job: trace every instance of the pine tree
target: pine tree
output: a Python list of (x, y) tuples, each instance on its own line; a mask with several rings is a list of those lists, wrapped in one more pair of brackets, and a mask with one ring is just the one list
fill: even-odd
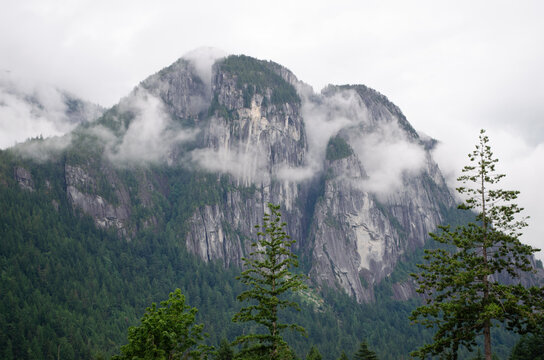
[(544, 333), (540, 331), (540, 333), (528, 335), (523, 336), (516, 345), (515, 345), (509, 358), (509, 360), (544, 360)]
[(309, 351), (306, 357), (306, 360), (322, 360), (322, 356), (319, 351), (315, 346), (312, 346)]
[(477, 352), (476, 357), (475, 357), (471, 360), (484, 360), (483, 356), (482, 356), (480, 348), (479, 347)]
[(301, 274), (292, 274), (289, 268), (298, 266), (297, 256), (291, 252), (290, 248), (295, 241), (291, 239), (284, 230), (286, 223), (281, 221), (280, 205), (268, 204), (269, 213), (265, 213), (262, 226), (257, 234), (259, 240), (252, 243), (253, 250), (248, 257), (243, 258), (245, 269), (238, 278), (245, 285), (250, 287), (236, 298), (240, 301), (249, 301), (250, 305), (242, 308), (233, 318), (233, 322), (254, 322), (265, 327), (269, 332), (262, 334), (249, 334), (238, 337), (234, 343), (243, 345), (240, 356), (258, 357), (262, 359), (277, 359), (291, 356), (291, 351), (281, 335), (283, 330), (290, 329), (304, 333), (305, 329), (296, 324), (288, 324), (280, 322), (278, 314), (280, 310), (288, 308), (300, 309), (298, 304), (286, 297), (290, 293), (296, 292), (306, 287), (303, 281), (305, 277)]
[(215, 358), (217, 360), (233, 360), (234, 358), (234, 352), (229, 343), (227, 340), (223, 339), (222, 338), (219, 349), (217, 351)]
[(537, 315), (541, 312), (543, 289), (535, 287), (528, 289), (519, 284), (507, 285), (498, 281), (498, 275), (507, 275), (513, 279), (519, 278), (521, 272), (531, 271), (530, 256), (537, 250), (520, 242), (521, 229), (527, 225), (524, 219), (517, 218), (523, 209), (513, 202), (520, 192), (499, 189), (496, 184), (505, 176), (494, 171), (498, 160), (493, 157), (488, 138), (482, 129), (479, 138), (479, 143), (469, 157), (471, 164), (463, 168), (463, 175), (457, 180), (464, 184), (456, 190), (467, 199), (458, 208), (476, 213), (475, 222), (451, 230), (449, 226), (440, 226), (441, 233), (431, 234), (431, 238), (444, 245), (437, 249), (425, 251), (427, 263), (418, 265), (423, 271), (414, 276), (419, 284), (418, 291), (426, 296), (426, 304), (413, 311), (411, 317), (414, 322), (436, 329), (432, 344), (425, 345), (411, 354), (424, 359), (429, 354), (436, 355), (441, 354), (451, 359), (457, 359), (458, 347), (463, 346), (470, 350), (475, 344), (475, 337), (484, 334), (484, 354), (486, 360), (492, 360), (491, 335), (492, 322), (502, 322), (510, 329), (522, 333), (536, 323)]
[(128, 344), (121, 347), (122, 355), (113, 357), (114, 360), (131, 359), (172, 359), (176, 358), (191, 359), (201, 358), (203, 350), (207, 351), (207, 347), (200, 344), (203, 339), (202, 329), (203, 325), (194, 325), (197, 309), (185, 305), (185, 298), (180, 289), (177, 289), (169, 295), (169, 299), (161, 302), (159, 307), (154, 303), (147, 308), (139, 326), (130, 327), (128, 331)]
[(349, 360), (349, 359), (345, 352), (343, 350), (339, 358), (337, 359), (340, 360)]
[(361, 342), (361, 343), (357, 352), (354, 356), (354, 360), (377, 360), (377, 357), (375, 353), (371, 350), (370, 350), (366, 341)]

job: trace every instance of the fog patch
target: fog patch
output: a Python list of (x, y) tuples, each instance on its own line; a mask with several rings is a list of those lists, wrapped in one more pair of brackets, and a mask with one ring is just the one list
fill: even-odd
[(213, 144), (213, 148), (204, 148), (193, 150), (190, 154), (190, 158), (197, 166), (208, 171), (215, 172), (228, 173), (245, 185), (261, 182), (268, 182), (270, 178), (267, 151), (259, 144), (243, 144), (231, 141), (229, 128), (226, 124), (222, 123), (220, 119), (212, 118), (210, 122), (210, 126), (206, 134), (210, 137), (207, 142)]
[(31, 159), (39, 163), (44, 163), (59, 156), (64, 149), (71, 145), (72, 141), (72, 135), (69, 133), (62, 136), (54, 136), (47, 138), (43, 138), (41, 137), (32, 139), (28, 141), (15, 145), (12, 149), (21, 156), (27, 158)]
[(278, 169), (276, 175), (279, 179), (297, 182), (305, 181), (315, 176), (323, 170), (326, 154), (327, 145), (330, 138), (338, 134), (341, 130), (357, 126), (368, 121), (367, 111), (360, 98), (354, 90), (346, 90), (340, 91), (330, 96), (316, 95), (309, 87), (302, 91), (298, 90), (302, 100), (301, 114), (304, 120), (308, 144), (308, 151), (305, 159), (306, 163), (304, 167), (293, 167), (285, 166)]
[(115, 164), (122, 166), (135, 164), (142, 165), (164, 162), (169, 160), (175, 145), (184, 142), (194, 139), (197, 130), (184, 128), (174, 122), (166, 110), (163, 101), (142, 89), (138, 89), (127, 98), (122, 101), (119, 106), (120, 113), (129, 112), (133, 113), (134, 117), (125, 128), (120, 138), (112, 137), (105, 128), (97, 128), (93, 130), (95, 135), (99, 135), (106, 145), (105, 156)]
[(316, 173), (317, 168), (312, 166), (298, 167), (293, 167), (286, 165), (281, 165), (277, 170), (275, 175), (280, 180), (298, 183), (303, 182), (314, 177)]
[(15, 76), (8, 72), (0, 72), (0, 149), (4, 149), (31, 138), (40, 137), (61, 136), (71, 131), (81, 122), (94, 120), (101, 114), (101, 110), (98, 106), (94, 106), (78, 101), (76, 109), (69, 109), (67, 103), (71, 98), (76, 105), (75, 99), (63, 92), (51, 86), (36, 83), (20, 77)]
[(357, 92), (352, 89), (344, 89), (326, 88), (323, 95), (316, 95), (310, 90), (298, 93), (302, 99), (302, 115), (304, 119), (308, 143), (308, 152), (306, 158), (306, 166), (297, 168), (287, 167), (280, 168), (276, 175), (281, 179), (298, 182), (307, 180), (322, 172), (326, 159), (326, 153), (329, 139), (339, 134), (347, 141), (362, 164), (367, 175), (365, 179), (357, 179), (355, 185), (363, 190), (377, 194), (386, 194), (397, 190), (402, 186), (404, 177), (408, 175), (417, 175), (425, 165), (426, 153), (422, 145), (409, 139), (406, 133), (398, 124), (398, 120), (394, 117), (375, 119)]
[(380, 124), (369, 133), (355, 138), (355, 135), (350, 137), (350, 144), (361, 161), (368, 176), (361, 184), (364, 190), (380, 195), (384, 195), (398, 190), (403, 184), (403, 180), (405, 176), (416, 176), (423, 169), (426, 159), (426, 153), (423, 147), (419, 144), (408, 140), (405, 133), (396, 122), (389, 122)]
[(212, 75), (212, 67), (214, 63), (218, 60), (227, 56), (228, 54), (222, 50), (216, 48), (210, 47), (200, 47), (183, 55), (183, 58), (189, 61), (194, 68), (197, 74), (200, 78), (207, 86), (207, 87), (211, 87)]

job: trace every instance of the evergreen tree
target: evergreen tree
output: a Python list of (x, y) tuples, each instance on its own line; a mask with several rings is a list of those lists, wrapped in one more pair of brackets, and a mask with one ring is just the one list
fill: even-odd
[(197, 308), (191, 308), (185, 304), (185, 298), (180, 289), (177, 289), (169, 295), (169, 299), (160, 303), (161, 307), (157, 308), (156, 304), (152, 302), (152, 306), (147, 308), (139, 326), (130, 327), (128, 331), (128, 344), (121, 347), (122, 355), (113, 357), (114, 360), (131, 359), (193, 359), (200, 358), (202, 353), (199, 344), (203, 339), (202, 330), (203, 326), (194, 324)]
[(222, 339), (218, 350), (215, 359), (218, 360), (233, 360), (234, 358), (234, 353), (232, 348), (230, 344), (224, 339)]
[(262, 226), (257, 234), (259, 240), (252, 243), (254, 251), (250, 253), (249, 257), (243, 258), (245, 269), (238, 278), (245, 285), (250, 287), (236, 298), (240, 301), (249, 301), (250, 305), (243, 307), (233, 318), (233, 322), (254, 322), (265, 327), (269, 332), (262, 334), (248, 334), (238, 337), (234, 343), (245, 345), (242, 349), (240, 356), (257, 356), (261, 358), (278, 359), (283, 354), (291, 354), (289, 348), (281, 336), (281, 332), (288, 328), (305, 334), (305, 329), (296, 324), (289, 324), (280, 322), (278, 312), (283, 309), (292, 308), (299, 310), (299, 304), (285, 297), (291, 292), (296, 292), (306, 287), (303, 281), (305, 277), (301, 274), (294, 274), (288, 269), (298, 266), (297, 256), (292, 253), (290, 249), (295, 240), (291, 240), (284, 230), (286, 223), (281, 221), (280, 205), (268, 204), (269, 213), (265, 213)]
[(337, 359), (340, 360), (349, 360), (349, 359), (345, 352), (343, 350), (339, 358)]
[(315, 346), (312, 346), (309, 351), (306, 357), (306, 360), (322, 360), (322, 356), (319, 351)]
[(496, 185), (505, 175), (495, 173), (495, 166), (498, 160), (493, 157), (488, 138), (482, 129), (476, 149), (468, 155), (472, 164), (464, 167), (462, 176), (457, 180), (464, 184), (456, 190), (467, 199), (458, 208), (476, 213), (475, 222), (451, 230), (449, 226), (441, 226), (442, 233), (430, 235), (433, 239), (445, 245), (437, 249), (425, 251), (427, 263), (418, 265), (423, 271), (414, 276), (419, 284), (418, 292), (426, 295), (426, 304), (413, 311), (411, 317), (413, 321), (436, 329), (432, 344), (425, 345), (411, 354), (424, 359), (429, 354), (441, 354), (456, 360), (459, 346), (466, 346), (470, 351), (478, 335), (484, 334), (484, 354), (486, 360), (492, 360), (491, 341), (491, 328), (494, 321), (505, 323), (508, 329), (524, 332), (534, 324), (542, 304), (543, 289), (535, 287), (528, 289), (519, 284), (506, 285), (498, 281), (499, 275), (519, 278), (520, 272), (532, 270), (529, 258), (537, 250), (520, 242), (521, 229), (526, 226), (526, 222), (516, 218), (523, 209), (511, 201), (516, 199), (519, 192), (499, 189)]
[(515, 346), (508, 360), (544, 360), (544, 333), (540, 332), (542, 333), (527, 335), (523, 336), (520, 340)]
[(484, 360), (483, 356), (482, 356), (480, 348), (479, 347), (477, 352), (476, 357), (475, 357), (471, 360)]
[(374, 351), (370, 350), (366, 341), (362, 341), (360, 345), (358, 350), (354, 356), (354, 360), (377, 360), (377, 357)]

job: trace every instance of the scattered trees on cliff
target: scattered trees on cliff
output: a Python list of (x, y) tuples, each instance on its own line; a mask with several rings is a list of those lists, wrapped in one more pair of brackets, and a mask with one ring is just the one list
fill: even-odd
[(483, 334), (485, 360), (492, 360), (491, 329), (495, 323), (504, 323), (508, 329), (523, 333), (535, 325), (542, 306), (543, 292), (541, 288), (526, 288), (520, 284), (506, 285), (498, 280), (499, 275), (507, 275), (514, 279), (519, 278), (520, 272), (531, 271), (530, 256), (537, 250), (520, 242), (521, 229), (527, 225), (524, 219), (519, 219), (518, 214), (523, 210), (514, 202), (519, 192), (500, 189), (495, 185), (506, 175), (496, 173), (495, 166), (498, 161), (491, 151), (488, 137), (482, 129), (475, 150), (469, 154), (470, 165), (463, 167), (463, 175), (457, 180), (464, 184), (456, 190), (466, 199), (458, 208), (477, 213), (475, 221), (452, 230), (449, 226), (442, 226), (439, 234), (430, 234), (433, 239), (443, 244), (441, 248), (425, 251), (427, 263), (419, 265), (423, 272), (414, 275), (419, 285), (418, 291), (426, 296), (425, 304), (412, 312), (411, 320), (436, 330), (433, 343), (425, 345), (411, 354), (422, 359), (428, 356), (441, 354), (456, 360), (459, 347), (464, 346), (469, 350), (476, 345), (476, 336)]

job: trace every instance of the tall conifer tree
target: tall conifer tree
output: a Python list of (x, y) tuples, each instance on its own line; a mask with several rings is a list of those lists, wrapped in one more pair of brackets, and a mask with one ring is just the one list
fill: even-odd
[(519, 282), (507, 285), (498, 281), (499, 275), (506, 275), (514, 279), (519, 278), (521, 272), (531, 271), (530, 255), (539, 250), (520, 243), (521, 229), (527, 225), (524, 219), (519, 219), (518, 215), (523, 209), (513, 202), (520, 192), (499, 189), (496, 185), (505, 175), (495, 173), (495, 166), (498, 161), (491, 151), (488, 136), (481, 130), (478, 144), (469, 157), (471, 164), (463, 168), (463, 174), (458, 180), (464, 185), (456, 189), (465, 199), (459, 208), (476, 213), (475, 221), (451, 231), (450, 226), (441, 226), (441, 233), (431, 234), (431, 238), (445, 245), (437, 249), (426, 251), (426, 264), (417, 265), (424, 271), (414, 276), (419, 284), (418, 292), (426, 295), (426, 304), (413, 311), (411, 320), (436, 329), (433, 343), (425, 345), (411, 355), (424, 359), (429, 355), (443, 354), (452, 359), (456, 359), (460, 345), (469, 349), (476, 345), (476, 336), (483, 334), (485, 360), (492, 360), (491, 339), (491, 329), (494, 322), (502, 322), (510, 329), (523, 333), (533, 325), (542, 308), (542, 288), (525, 288)]
[(236, 298), (240, 301), (249, 301), (250, 304), (242, 308), (233, 318), (233, 322), (255, 322), (268, 330), (263, 334), (249, 334), (238, 337), (234, 343), (244, 345), (239, 356), (266, 359), (280, 359), (291, 356), (291, 352), (281, 335), (282, 331), (288, 328), (305, 334), (305, 329), (298, 325), (282, 323), (279, 318), (279, 311), (290, 307), (299, 310), (299, 304), (287, 298), (288, 293), (296, 292), (306, 287), (303, 274), (293, 274), (289, 269), (298, 266), (297, 256), (291, 252), (291, 247), (295, 242), (286, 233), (284, 229), (286, 223), (281, 221), (280, 205), (268, 204), (269, 213), (265, 213), (262, 226), (257, 234), (259, 239), (251, 244), (254, 249), (247, 258), (243, 258), (245, 269), (238, 278), (245, 285), (250, 287)]
[(354, 356), (354, 360), (377, 360), (377, 357), (374, 351), (370, 350), (366, 341), (362, 341), (360, 345), (358, 350), (355, 354)]

